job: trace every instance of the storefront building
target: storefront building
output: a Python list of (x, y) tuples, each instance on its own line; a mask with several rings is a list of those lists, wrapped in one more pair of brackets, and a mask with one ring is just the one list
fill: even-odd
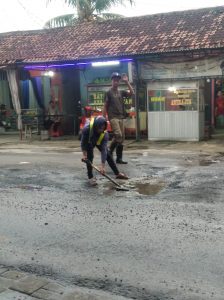
[[(83, 108), (86, 105), (91, 107), (94, 112), (102, 113), (104, 102), (105, 93), (111, 88), (111, 75), (113, 72), (117, 72), (121, 74), (127, 74), (130, 82), (132, 85), (134, 90), (136, 90), (135, 82), (133, 79), (134, 74), (133, 70), (133, 59), (120, 59), (122, 60), (108, 61), (106, 62), (107, 66), (103, 63), (91, 66), (80, 72), (80, 82), (82, 105)], [(127, 138), (136, 138), (136, 112), (135, 97), (131, 97), (123, 99), (126, 112), (125, 127), (125, 134)], [(140, 137), (147, 137), (146, 109), (145, 86), (143, 90), (143, 95), (140, 94), (141, 102), (145, 108), (139, 111), (140, 121)], [(119, 90), (127, 90), (127, 86), (121, 81), (119, 86)]]
[[(68, 27), (53, 29), (0, 34), (0, 103), (15, 112), (15, 126), (22, 128), (21, 121), (26, 110), (38, 110), (38, 115), (44, 112), (50, 100), (56, 102), (63, 119), (63, 134), (79, 134), (79, 121), (85, 106), (89, 106), (96, 110), (102, 110), (104, 95), (111, 85), (110, 77), (112, 72), (126, 73), (135, 91), (135, 97), (124, 101), (128, 116), (126, 120), (126, 135), (137, 138), (146, 137), (150, 140), (172, 140), (197, 141), (209, 136), (215, 128), (224, 128), (224, 19), (224, 7), (216, 7), (202, 9), (104, 21), (79, 23), (74, 27)], [(120, 89), (127, 89), (125, 85), (121, 84)]]
[(199, 59), (191, 59), (177, 56), (164, 59), (160, 59), (160, 63), (152, 60), (147, 62), (145, 61), (140, 63), (140, 70), (141, 78), (146, 82), (147, 88), (147, 98), (148, 140), (171, 140), (194, 141), (198, 141), (206, 137), (208, 128), (211, 130), (215, 127), (215, 98), (217, 93), (217, 89), (214, 85), (218, 78), (222, 82), (222, 70), (220, 66), (224, 60), (224, 56), (217, 52), (215, 56), (206, 56)]

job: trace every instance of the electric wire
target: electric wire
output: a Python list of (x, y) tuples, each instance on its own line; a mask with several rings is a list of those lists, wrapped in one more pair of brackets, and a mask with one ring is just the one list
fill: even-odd
[(38, 16), (36, 15), (27, 8), (26, 5), (25, 6), (21, 0), (17, 0), (17, 3), (21, 6), (28, 17), (37, 25), (41, 28), (43, 28), (45, 21)]

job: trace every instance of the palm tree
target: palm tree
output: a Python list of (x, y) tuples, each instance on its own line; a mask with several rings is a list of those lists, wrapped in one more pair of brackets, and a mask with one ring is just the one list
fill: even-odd
[[(105, 13), (104, 11), (110, 9), (113, 5), (122, 4), (122, 6), (125, 2), (129, 2), (132, 5), (134, 2), (134, 0), (62, 0), (67, 4), (75, 9), (76, 13), (59, 16), (50, 20), (45, 24), (45, 28), (60, 27), (66, 26), (73, 25), (78, 21), (89, 21), (107, 19), (121, 18), (122, 16), (118, 14)], [(48, 4), (54, 0), (47, 0), (47, 4)]]

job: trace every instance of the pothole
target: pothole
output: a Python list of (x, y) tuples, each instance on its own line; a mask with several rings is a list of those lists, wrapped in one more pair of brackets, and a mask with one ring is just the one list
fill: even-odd
[(214, 163), (215, 163), (215, 161), (209, 160), (202, 160), (204, 159), (200, 160), (197, 162), (199, 166), (208, 166)]
[(157, 194), (166, 186), (164, 185), (166, 184), (162, 183), (153, 184), (149, 182), (144, 182), (146, 183), (135, 183), (136, 190), (139, 194), (152, 196)]
[[(160, 181), (153, 179), (142, 179), (142, 180), (138, 178), (137, 180), (131, 179), (130, 181), (126, 182), (118, 182), (121, 186), (122, 187), (127, 188), (127, 192), (129, 193), (132, 191), (142, 195), (153, 196), (157, 194), (163, 189), (164, 189), (166, 185), (165, 182)], [(116, 186), (108, 182), (107, 182), (103, 184), (104, 188), (103, 194), (109, 196), (116, 192)], [(120, 190), (120, 191), (125, 193), (125, 190)]]
[(18, 185), (15, 187), (23, 190), (41, 190), (43, 187), (42, 186), (32, 185)]
[(184, 163), (185, 166), (209, 166), (218, 162), (219, 162), (218, 160), (208, 159), (195, 159), (197, 160), (193, 159), (192, 160), (190, 159), (186, 159)]

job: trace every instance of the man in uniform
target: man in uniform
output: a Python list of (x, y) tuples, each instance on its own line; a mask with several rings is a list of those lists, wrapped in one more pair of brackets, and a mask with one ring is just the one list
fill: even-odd
[[(117, 154), (116, 163), (119, 164), (127, 164), (127, 162), (123, 161), (123, 144), (125, 136), (124, 133), (124, 119), (126, 118), (126, 114), (124, 102), (124, 98), (130, 97), (134, 94), (134, 90), (130, 84), (128, 78), (126, 74), (121, 75), (115, 71), (111, 76), (112, 84), (110, 90), (106, 93), (105, 98), (105, 102), (103, 112), (104, 118), (107, 114), (111, 125), (114, 137), (113, 138), (109, 149), (112, 156), (114, 150), (116, 149), (116, 156)], [(125, 82), (128, 87), (129, 91), (119, 91), (118, 89), (121, 78)]]

